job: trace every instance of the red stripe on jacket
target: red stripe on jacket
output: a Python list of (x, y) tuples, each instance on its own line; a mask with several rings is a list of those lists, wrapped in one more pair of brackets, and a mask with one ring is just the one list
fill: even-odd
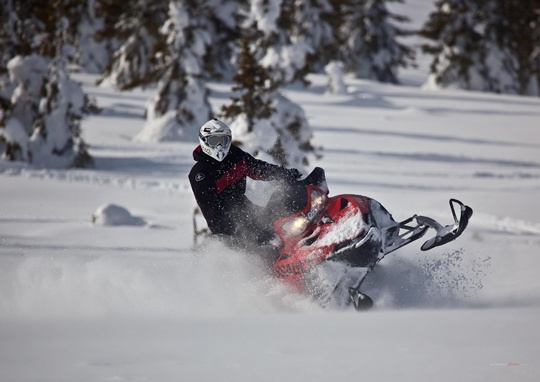
[(235, 183), (245, 176), (249, 176), (250, 178), (258, 180), (262, 177), (257, 176), (253, 170), (248, 166), (245, 159), (243, 159), (236, 163), (233, 167), (217, 180), (216, 185), (216, 190), (218, 194), (222, 192), (229, 186)]

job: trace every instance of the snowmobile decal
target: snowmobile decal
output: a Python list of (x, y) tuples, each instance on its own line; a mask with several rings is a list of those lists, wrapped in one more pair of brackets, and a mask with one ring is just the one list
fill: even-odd
[(287, 277), (293, 275), (302, 275), (304, 270), (304, 266), (303, 266), (301, 261), (299, 262), (293, 263), (289, 263), (282, 265), (277, 265), (273, 268), (277, 274), (282, 277)]

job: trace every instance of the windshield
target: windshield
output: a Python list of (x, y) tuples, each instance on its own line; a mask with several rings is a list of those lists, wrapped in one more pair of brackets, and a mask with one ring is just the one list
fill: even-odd
[(267, 205), (267, 211), (272, 214), (273, 221), (299, 213), (307, 208), (308, 200), (308, 189), (318, 188), (326, 196), (328, 193), (328, 187), (326, 182), (324, 170), (322, 168), (316, 167), (305, 179), (298, 181), (281, 182), (271, 197)]
[(326, 194), (319, 188), (313, 185), (308, 186), (308, 192), (309, 198), (307, 204), (303, 210), (299, 213), (286, 220), (281, 224), (281, 228), (286, 235), (292, 237), (297, 236), (301, 234), (312, 225), (312, 223), (319, 220), (324, 213), (327, 201)]

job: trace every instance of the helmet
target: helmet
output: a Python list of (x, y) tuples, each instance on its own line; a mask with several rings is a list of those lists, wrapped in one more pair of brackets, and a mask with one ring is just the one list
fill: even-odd
[(215, 118), (202, 125), (199, 134), (199, 139), (202, 151), (211, 157), (220, 162), (226, 157), (231, 147), (232, 135), (229, 126)]

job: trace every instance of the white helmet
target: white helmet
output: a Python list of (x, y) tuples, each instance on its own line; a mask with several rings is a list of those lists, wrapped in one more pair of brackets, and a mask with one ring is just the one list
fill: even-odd
[(214, 118), (206, 123), (201, 127), (199, 134), (199, 139), (202, 151), (211, 157), (221, 162), (227, 155), (231, 147), (232, 135), (229, 126), (217, 119)]

